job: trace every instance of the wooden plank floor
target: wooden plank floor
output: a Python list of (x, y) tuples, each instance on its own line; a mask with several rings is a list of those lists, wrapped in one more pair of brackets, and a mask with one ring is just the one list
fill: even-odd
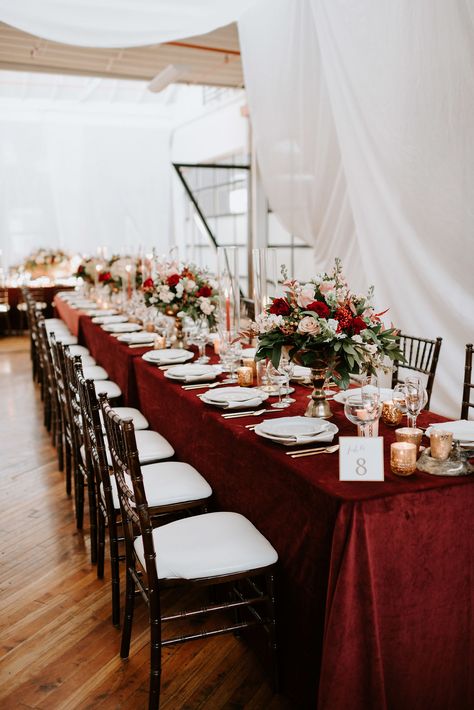
[[(22, 708), (40, 708), (46, 710), (109, 710), (116, 709), (139, 710), (147, 707), (148, 685), (148, 626), (144, 605), (138, 601), (129, 661), (121, 661), (118, 654), (120, 634), (110, 623), (109, 568), (105, 580), (97, 580), (95, 568), (90, 565), (87, 528), (83, 536), (74, 527), (72, 500), (66, 496), (63, 475), (57, 469), (55, 453), (42, 423), (42, 410), (38, 390), (32, 383), (27, 338), (2, 338), (0, 342), (0, 393), (1, 413), (0, 444), (0, 492), (2, 507), (0, 519), (1, 560), (0, 573), (0, 709), (7, 710)], [(253, 652), (240, 640), (230, 635), (171, 647), (164, 650), (162, 701), (162, 710), (218, 710), (222, 708), (256, 710), (287, 710), (291, 707), (283, 698), (272, 693), (268, 678)], [(166, 598), (166, 610), (173, 608), (174, 596)]]

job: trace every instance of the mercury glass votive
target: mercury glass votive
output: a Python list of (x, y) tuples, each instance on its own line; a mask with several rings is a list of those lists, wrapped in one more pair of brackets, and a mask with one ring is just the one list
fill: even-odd
[(253, 385), (253, 372), (252, 368), (248, 367), (240, 367), (236, 370), (238, 385), (242, 387), (249, 387)]
[(403, 417), (403, 413), (394, 401), (389, 400), (382, 403), (382, 412), (381, 417), (384, 424), (391, 427), (398, 426), (401, 422)]
[(415, 445), (417, 450), (417, 454), (419, 453), (419, 449), (421, 444), (423, 433), (422, 429), (407, 427), (403, 427), (395, 430), (395, 434), (397, 442), (404, 442), (411, 443)]
[(405, 441), (402, 441), (391, 444), (390, 452), (390, 459), (391, 471), (395, 474), (401, 476), (407, 476), (412, 474), (416, 471), (417, 453), (417, 447), (414, 443), (410, 443)]
[(160, 349), (165, 349), (166, 347), (166, 337), (164, 336), (157, 335), (155, 338), (153, 345), (153, 348), (157, 350)]
[(256, 362), (253, 358), (247, 358), (243, 357), (242, 360), (242, 366), (244, 367), (251, 368), (253, 373), (255, 379), (257, 375)]
[(451, 451), (453, 438), (452, 432), (445, 431), (437, 429), (433, 429), (430, 434), (430, 443), (431, 457), (441, 461), (446, 461), (449, 457)]

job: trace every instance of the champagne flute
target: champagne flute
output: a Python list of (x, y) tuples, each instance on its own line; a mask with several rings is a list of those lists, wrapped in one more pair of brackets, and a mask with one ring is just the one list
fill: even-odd
[(408, 423), (411, 428), (416, 428), (417, 417), (427, 400), (426, 397), (426, 392), (420, 377), (414, 376), (410, 376), (405, 379), (404, 385), (404, 389), (406, 405)]

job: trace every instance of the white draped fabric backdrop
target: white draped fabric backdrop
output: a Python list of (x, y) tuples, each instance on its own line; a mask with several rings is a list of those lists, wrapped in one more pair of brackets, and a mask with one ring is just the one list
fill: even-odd
[(40, 10), (35, 0), (0, 0), (0, 19), (34, 34), (58, 41), (93, 46), (126, 46), (160, 42), (205, 32), (238, 19), (246, 86), (258, 160), (270, 205), (287, 229), (314, 246), (317, 268), (328, 268), (336, 255), (342, 257), (350, 284), (359, 291), (374, 283), (378, 307), (390, 307), (390, 317), (406, 334), (444, 338), (432, 407), (451, 416), (459, 415), (464, 344), (474, 338), (474, 246), (474, 0), (247, 0), (93, 0), (43, 0)]

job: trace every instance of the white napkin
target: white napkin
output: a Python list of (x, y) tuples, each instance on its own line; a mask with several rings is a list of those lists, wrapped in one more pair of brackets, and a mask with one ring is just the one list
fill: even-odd
[[(261, 406), (264, 400), (260, 398), (255, 397), (244, 401), (236, 401), (222, 402), (222, 408), (227, 409), (248, 409)], [(213, 402), (214, 405), (218, 403)]]

